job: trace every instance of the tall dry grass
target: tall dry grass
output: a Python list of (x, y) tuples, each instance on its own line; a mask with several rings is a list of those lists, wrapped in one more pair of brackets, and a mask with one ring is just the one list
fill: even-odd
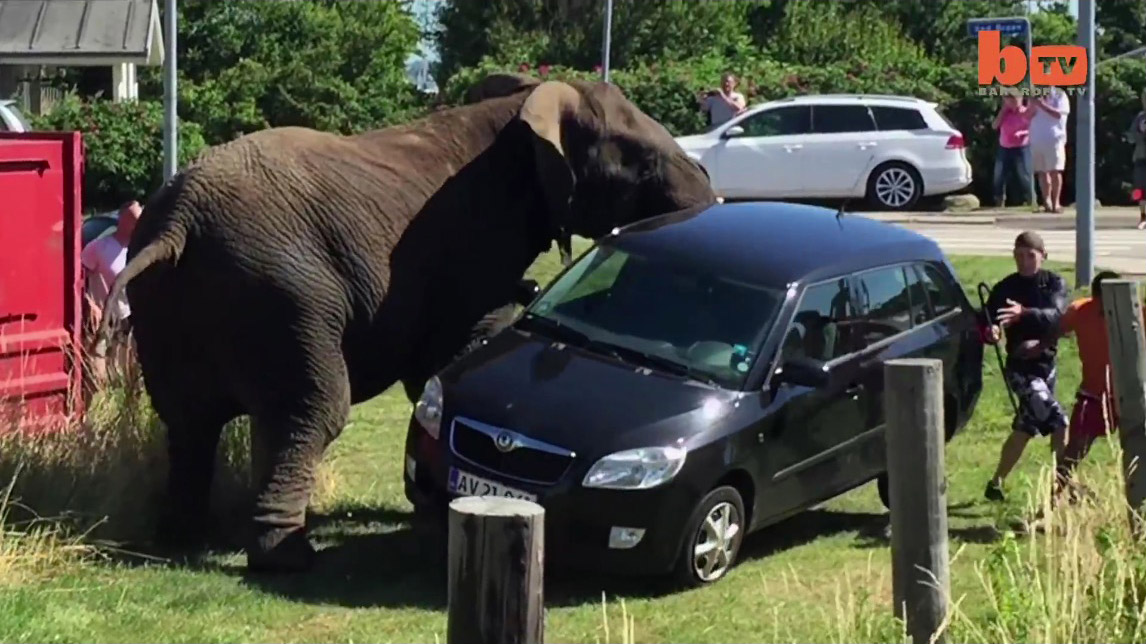
[[(137, 368), (118, 374), (113, 371), (93, 397), (83, 419), (66, 418), (52, 426), (31, 427), (13, 420), (0, 428), (0, 490), (5, 491), (0, 508), (0, 580), (17, 569), (30, 570), (27, 564), (72, 559), (74, 554), (92, 554), (93, 548), (146, 542), (152, 537), (164, 498), (167, 472), (167, 457), (164, 426), (151, 408)], [(250, 473), (249, 422), (244, 416), (227, 425), (220, 441), (212, 492), (212, 513), (234, 526), (244, 519), (253, 495)], [(336, 478), (326, 468), (320, 470), (314, 498), (319, 503), (333, 494)]]

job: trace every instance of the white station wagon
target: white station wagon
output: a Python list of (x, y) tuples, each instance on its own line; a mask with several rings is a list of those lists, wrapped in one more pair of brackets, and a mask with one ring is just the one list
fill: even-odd
[(921, 197), (954, 193), (972, 183), (972, 169), (966, 157), (964, 137), (939, 111), (936, 103), (912, 97), (887, 95), (823, 94), (786, 98), (760, 104), (705, 133), (675, 138), (680, 146), (707, 169), (718, 196), (729, 199), (867, 199), (879, 208), (894, 210), (912, 209)]

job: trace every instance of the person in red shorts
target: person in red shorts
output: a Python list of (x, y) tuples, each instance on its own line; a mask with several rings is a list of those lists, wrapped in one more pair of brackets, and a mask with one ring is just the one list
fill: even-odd
[(1058, 332), (1060, 336), (1075, 335), (1082, 369), (1082, 377), (1070, 419), (1062, 461), (1057, 463), (1053, 498), (1058, 499), (1062, 491), (1071, 481), (1073, 471), (1085, 457), (1094, 441), (1108, 433), (1109, 429), (1117, 426), (1111, 395), (1109, 346), (1101, 299), (1101, 282), (1106, 279), (1117, 279), (1119, 275), (1111, 271), (1104, 271), (1093, 277), (1090, 296), (1077, 299), (1068, 306), (1061, 317)]

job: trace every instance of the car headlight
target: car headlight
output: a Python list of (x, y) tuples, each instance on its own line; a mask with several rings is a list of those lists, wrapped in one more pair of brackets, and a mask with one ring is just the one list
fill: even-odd
[(442, 414), (443, 396), (441, 382), (437, 376), (433, 376), (426, 383), (420, 397), (415, 405), (414, 416), (420, 425), (435, 439), (439, 439), (440, 429), (440, 423)]
[(589, 469), (582, 482), (584, 487), (613, 489), (636, 490), (653, 488), (669, 481), (682, 469), (688, 451), (679, 447), (646, 447), (622, 451), (601, 458)]

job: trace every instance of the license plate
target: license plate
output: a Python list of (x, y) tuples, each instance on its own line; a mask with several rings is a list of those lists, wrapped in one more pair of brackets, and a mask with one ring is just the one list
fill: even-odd
[(532, 501), (536, 501), (536, 495), (481, 477), (451, 467), (448, 484), (449, 491), (460, 496), (492, 496), (516, 498)]

